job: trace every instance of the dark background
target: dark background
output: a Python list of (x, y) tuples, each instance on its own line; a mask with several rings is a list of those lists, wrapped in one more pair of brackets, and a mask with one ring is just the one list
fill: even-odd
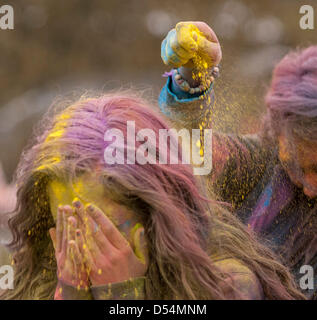
[[(1, 4), (13, 5), (15, 13), (15, 30), (0, 30), (0, 161), (3, 165), (8, 180), (10, 181), (22, 149), (30, 135), (34, 124), (50, 105), (56, 97), (75, 90), (90, 89), (100, 90), (122, 86), (127, 87), (131, 85), (141, 90), (149, 88), (148, 94), (156, 98), (165, 80), (160, 75), (169, 69), (163, 65), (160, 56), (160, 44), (167, 33), (178, 21), (197, 20), (205, 21), (215, 30), (222, 45), (223, 55), (221, 76), (216, 85), (216, 101), (217, 111), (214, 115), (214, 128), (228, 132), (255, 132), (259, 125), (259, 116), (264, 110), (263, 98), (269, 82), (273, 66), (289, 50), (309, 45), (317, 42), (317, 1), (277, 0), (256, 1), (252, 0), (206, 0), (200, 1), (162, 0), (158, 1), (148, 0), (41, 0), (2, 1)], [(305, 4), (312, 4), (315, 9), (315, 30), (300, 30), (299, 25), (299, 7)]]

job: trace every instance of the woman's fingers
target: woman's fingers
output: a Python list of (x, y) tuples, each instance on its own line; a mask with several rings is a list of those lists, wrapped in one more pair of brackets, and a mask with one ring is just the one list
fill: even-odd
[(68, 218), (72, 213), (73, 211), (71, 207), (67, 205), (68, 206), (62, 206), (63, 227), (63, 234), (62, 238), (61, 251), (67, 254), (68, 242), (70, 239), (68, 238), (69, 236)]
[[(88, 224), (89, 226), (92, 243), (89, 247), (91, 248), (92, 246), (97, 245), (97, 248), (98, 246), (100, 252), (109, 252), (114, 249), (112, 244), (109, 241), (106, 236), (102, 231), (101, 228), (97, 222), (92, 219), (92, 217), (88, 217)], [(95, 251), (98, 249), (93, 247), (93, 251)], [(90, 240), (88, 240), (89, 244)]]
[(90, 269), (96, 269), (96, 267), (95, 262), (91, 253), (89, 249), (87, 244), (85, 243), (82, 232), (80, 229), (77, 229), (76, 232), (76, 242), (82, 257), (84, 257), (85, 262), (86, 262)]
[(77, 264), (75, 255), (76, 253), (74, 248), (75, 246), (75, 240), (76, 236), (75, 235), (75, 231), (77, 227), (77, 221), (75, 217), (73, 216), (69, 216), (67, 215), (71, 213), (69, 209), (65, 216), (65, 219), (67, 219), (67, 249), (66, 251), (67, 255), (67, 259), (70, 259), (75, 269), (75, 274), (79, 275), (79, 269), (78, 271)]
[(65, 249), (66, 257), (65, 265), (68, 265), (71, 269), (70, 273), (72, 278), (73, 283), (77, 279), (79, 279), (82, 261), (79, 251), (76, 244), (76, 238), (75, 233), (76, 235), (77, 219), (73, 216), (69, 216), (70, 212), (69, 208), (65, 208), (64, 213), (64, 223), (66, 223), (66, 238), (64, 239), (66, 247)]
[(81, 268), (83, 264), (83, 260), (79, 249), (76, 240), (70, 240), (68, 244), (69, 244), (71, 250), (72, 256), (73, 261), (75, 266), (78, 272)]
[(88, 217), (85, 211), (85, 208), (82, 202), (77, 198), (76, 197), (73, 201), (74, 210), (77, 220), (77, 228), (83, 230), (82, 236), (84, 240), (85, 242), (86, 240), (86, 235), (88, 232)]
[(56, 250), (56, 240), (57, 242), (56, 237), (56, 230), (55, 228), (51, 228), (50, 227), (49, 232), (53, 245), (55, 252)]
[(84, 247), (86, 246), (83, 236), (81, 229), (76, 229), (76, 242), (80, 252), (83, 257), (85, 253), (84, 251)]
[(59, 252), (61, 251), (63, 238), (63, 207), (61, 206), (59, 206), (57, 212), (56, 230), (56, 251)]
[(97, 207), (92, 204), (89, 204), (86, 208), (87, 213), (100, 228), (102, 232), (113, 246), (119, 249), (125, 248), (126, 246), (130, 246), (128, 242), (115, 226), (107, 216)]
[(68, 239), (67, 240), (68, 230), (68, 225), (65, 210), (64, 212), (64, 207), (62, 207), (62, 214), (61, 212), (62, 218), (62, 226), (63, 226), (61, 246), (61, 252), (65, 253), (66, 254), (67, 245)]
[(74, 216), (70, 216), (67, 218), (68, 222), (68, 236), (67, 234), (68, 241), (75, 240), (75, 231), (77, 227), (77, 221), (75, 217)]
[[(95, 265), (95, 258), (101, 256), (101, 252), (94, 238), (90, 232), (88, 235), (84, 236), (83, 231), (83, 230), (78, 228), (77, 230), (76, 228), (76, 242), (78, 247), (81, 254), (91, 267), (92, 269)], [(88, 219), (88, 223), (89, 225), (89, 221)]]
[(71, 263), (74, 269), (73, 271), (74, 271), (73, 277), (76, 278), (76, 276), (74, 276), (79, 274), (78, 269), (79, 271), (78, 267), (79, 263), (78, 259), (80, 259), (76, 256), (75, 249), (75, 242), (74, 240), (70, 240), (68, 243), (68, 251), (67, 249), (68, 254), (67, 258), (71, 261), (68, 261)]
[(84, 207), (81, 201), (77, 198), (75, 198), (72, 203), (74, 207), (75, 213), (77, 216), (78, 220), (78, 224), (81, 225), (85, 225), (86, 219), (87, 218), (85, 212)]
[(72, 283), (80, 287), (83, 283), (83, 281), (87, 281), (86, 277), (83, 272), (85, 269), (84, 262), (79, 250), (79, 249), (75, 240), (70, 240), (68, 243), (68, 250), (67, 248), (68, 254), (67, 259), (69, 259), (68, 262), (72, 267), (71, 275)]

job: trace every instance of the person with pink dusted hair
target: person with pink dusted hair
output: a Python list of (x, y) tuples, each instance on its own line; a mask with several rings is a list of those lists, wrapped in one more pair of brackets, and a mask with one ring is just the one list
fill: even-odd
[[(153, 156), (157, 159), (159, 155), (159, 130), (168, 130), (169, 126), (152, 104), (133, 91), (124, 92), (119, 90), (99, 96), (84, 97), (71, 103), (67, 101), (64, 108), (46, 116), (36, 132), (32, 142), (22, 154), (16, 174), (17, 188), (17, 205), (8, 223), (14, 237), (10, 245), (15, 275), (13, 290), (7, 290), (1, 295), (2, 299), (264, 299), (304, 299), (287, 268), (282, 265), (270, 250), (258, 242), (256, 236), (217, 202), (206, 199), (202, 186), (193, 174), (193, 167), (181, 162), (182, 149), (180, 144), (176, 157), (180, 160), (177, 164), (143, 163), (108, 163), (105, 159), (105, 151), (113, 142), (105, 138), (108, 130), (122, 133), (126, 138), (121, 150), (125, 155), (130, 146), (127, 141), (127, 121), (134, 121), (136, 132), (149, 128), (155, 133), (155, 138), (147, 140), (149, 150), (154, 148)], [(134, 141), (137, 150), (143, 144), (140, 138)], [(168, 153), (173, 144), (168, 143)]]
[[(274, 68), (271, 86), (266, 96), (267, 111), (263, 119), (263, 127), (258, 134), (241, 136), (227, 135), (217, 132), (213, 132), (212, 146), (213, 168), (206, 181), (219, 200), (231, 203), (237, 216), (250, 228), (266, 239), (278, 254), (283, 257), (285, 264), (290, 267), (299, 284), (302, 277), (301, 266), (308, 265), (317, 272), (317, 88), (317, 46), (312, 46), (307, 48), (290, 52)], [(192, 63), (197, 55), (205, 56), (209, 62), (207, 74), (213, 74), (215, 68), (219, 71), (218, 65), (222, 56), (220, 44), (214, 32), (205, 22), (179, 22), (168, 34), (162, 42), (161, 55), (165, 64), (174, 68), (168, 74), (167, 82), (161, 92), (159, 100), (160, 108), (165, 115), (182, 126), (185, 122), (188, 127), (205, 128), (210, 125), (204, 120), (205, 116), (211, 113), (214, 92), (212, 83), (203, 95), (199, 88), (201, 84), (195, 76), (198, 67)], [(309, 299), (317, 299), (317, 277), (309, 279), (310, 284), (302, 288)], [(205, 105), (201, 108), (201, 97), (210, 96)]]

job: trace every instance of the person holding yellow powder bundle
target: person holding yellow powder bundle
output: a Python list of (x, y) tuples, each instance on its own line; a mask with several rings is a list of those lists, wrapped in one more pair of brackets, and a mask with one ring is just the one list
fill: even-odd
[[(317, 144), (317, 45), (288, 53), (274, 68), (272, 82), (266, 97), (266, 113), (263, 118), (263, 126), (256, 135), (235, 135), (212, 131), (212, 170), (205, 180), (217, 199), (231, 204), (237, 217), (246, 225), (266, 240), (283, 259), (284, 263), (291, 269), (299, 284), (309, 277), (309, 283), (302, 284), (303, 291), (309, 299), (317, 299), (317, 278), (312, 275), (317, 268)], [(165, 64), (173, 68), (168, 74), (168, 80), (161, 92), (159, 102), (162, 112), (181, 127), (196, 128), (209, 128), (214, 93), (212, 84), (219, 72), (218, 65), (222, 57), (220, 44), (213, 30), (204, 22), (179, 22), (168, 34), (162, 43), (162, 58)], [(199, 92), (205, 78), (211, 80), (208, 89), (203, 95)], [(309, 274), (301, 271), (308, 266)]]

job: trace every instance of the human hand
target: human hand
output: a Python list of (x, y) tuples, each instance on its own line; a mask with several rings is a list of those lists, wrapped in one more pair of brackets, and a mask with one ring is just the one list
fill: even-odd
[(75, 231), (78, 225), (78, 220), (73, 215), (73, 208), (67, 205), (67, 206), (58, 206), (56, 229), (52, 227), (49, 231), (54, 247), (58, 270), (57, 272), (58, 280), (63, 282), (68, 285), (79, 288), (88, 288), (89, 284), (88, 274), (80, 252), (78, 240), (75, 235)]
[(180, 22), (176, 24), (176, 27), (169, 31), (166, 37), (162, 42), (161, 47), (161, 56), (164, 63), (174, 68), (178, 68), (182, 66), (189, 68), (194, 68), (193, 58), (198, 55), (206, 64), (207, 69), (219, 64), (221, 60), (222, 56), (221, 48), (217, 37), (215, 33), (205, 22), (197, 21), (188, 21), (186, 22)]
[(129, 243), (111, 221), (99, 208), (94, 205), (90, 204), (85, 207), (80, 201), (76, 201), (77, 212), (86, 227), (85, 231), (81, 228), (76, 228), (76, 236), (87, 266), (90, 281), (93, 286), (125, 281), (131, 278), (139, 277), (145, 275), (148, 266), (147, 259), (147, 255), (144, 238), (144, 231), (143, 227), (138, 228), (133, 235), (134, 251)]

